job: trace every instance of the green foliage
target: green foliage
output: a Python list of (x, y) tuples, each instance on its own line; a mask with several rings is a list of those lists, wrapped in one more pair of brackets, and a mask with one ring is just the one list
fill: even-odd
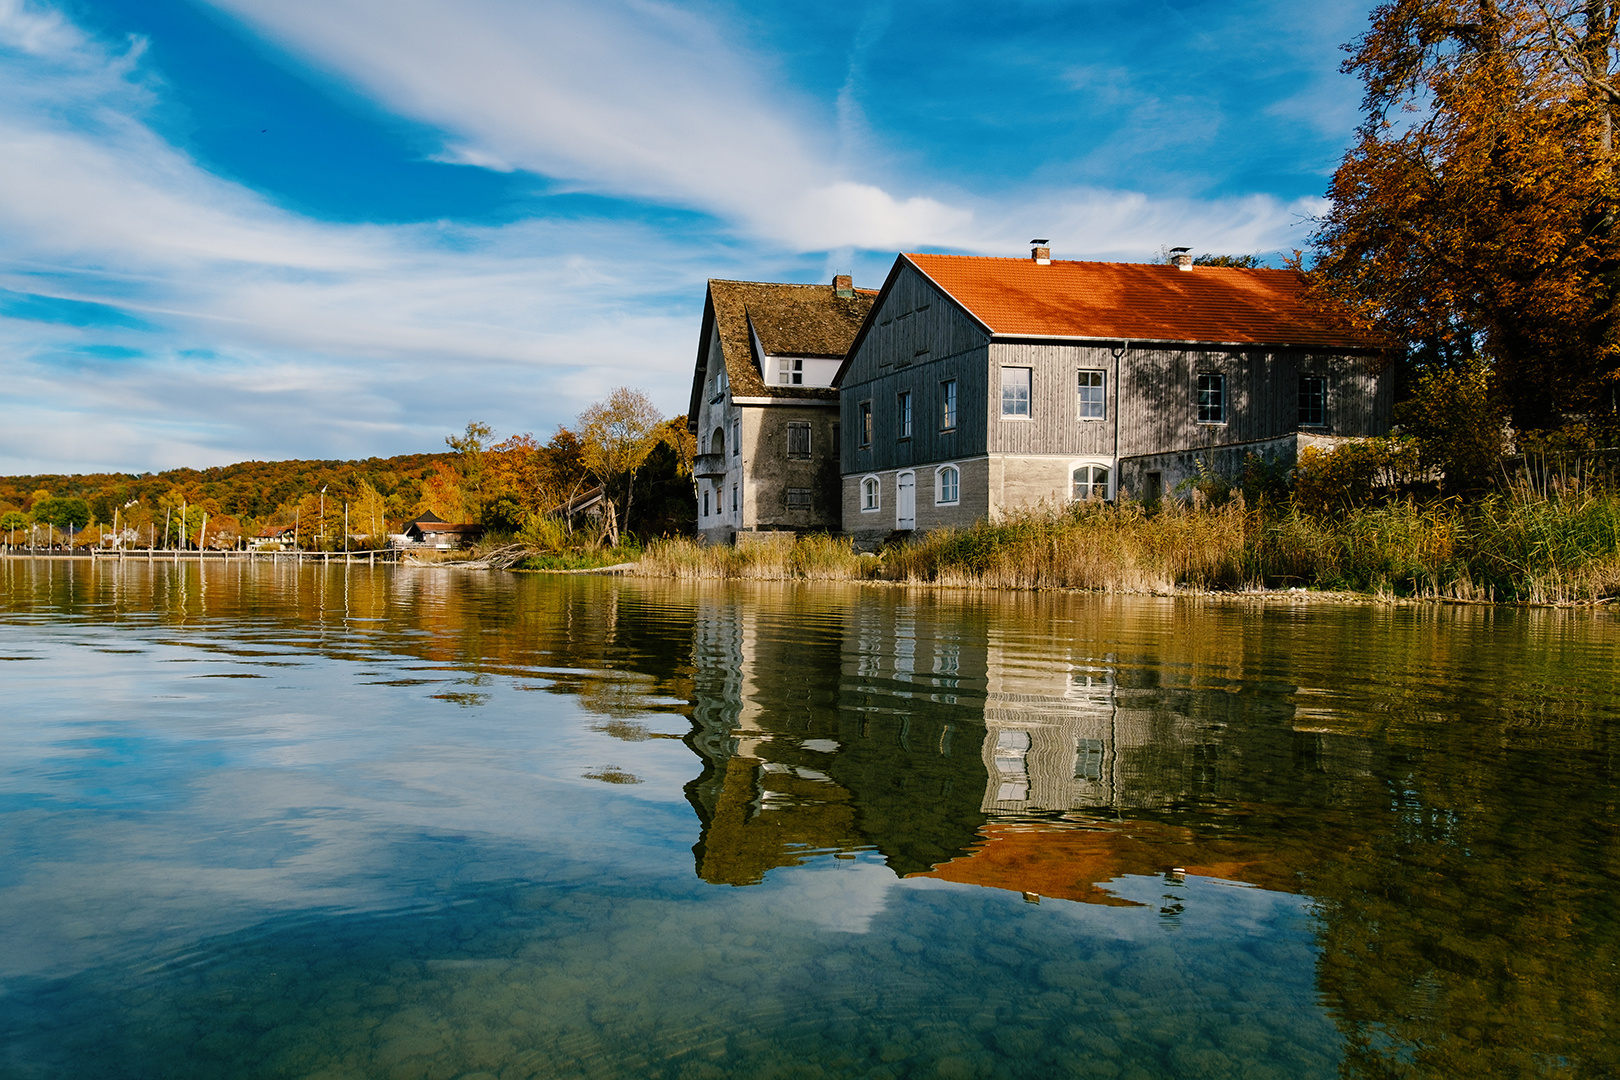
[(643, 558), (643, 549), (632, 541), (615, 547), (564, 551), (531, 557), (520, 564), (516, 569), (535, 570), (585, 570), (638, 562)]
[(558, 517), (545, 514), (531, 514), (527, 518), (517, 536), (517, 541), (534, 550), (547, 553), (561, 552), (579, 545), (579, 538), (570, 532), (565, 521)]
[(504, 494), (487, 502), (483, 507), (480, 522), (489, 528), (504, 531), (514, 531), (521, 528), (528, 515), (525, 509), (515, 496), (510, 494)]
[(1270, 458), (1250, 453), (1245, 455), (1241, 489), (1246, 504), (1252, 507), (1261, 508), (1282, 504), (1289, 498), (1292, 479), (1290, 462), (1283, 458)]
[(26, 529), (31, 522), (30, 516), (19, 511), (12, 510), (0, 516), (0, 531), (8, 531)]
[(1292, 499), (1294, 506), (1310, 514), (1332, 514), (1372, 504), (1380, 495), (1393, 494), (1399, 484), (1413, 476), (1419, 468), (1420, 446), (1410, 438), (1376, 438), (1344, 442), (1330, 450), (1307, 446), (1300, 454), (1294, 470)]
[(92, 511), (86, 499), (73, 497), (51, 497), (35, 503), (33, 510), (33, 516), (36, 521), (49, 524), (59, 528), (82, 528), (92, 521)]
[(1192, 262), (1196, 266), (1249, 268), (1262, 268), (1266, 266), (1265, 260), (1258, 254), (1235, 255), (1213, 254), (1206, 253), (1195, 257)]
[(1396, 420), (1401, 429), (1419, 440), (1421, 463), (1442, 472), (1446, 492), (1474, 495), (1495, 485), (1501, 477), (1501, 461), (1506, 449), (1505, 416), (1491, 394), (1489, 367), (1481, 360), (1461, 366), (1432, 369), (1420, 376), (1413, 396), (1396, 407)]

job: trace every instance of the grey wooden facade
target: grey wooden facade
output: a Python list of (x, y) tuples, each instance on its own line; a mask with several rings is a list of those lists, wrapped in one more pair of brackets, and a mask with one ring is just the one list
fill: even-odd
[[(878, 536), (909, 526), (892, 511), (906, 474), (915, 473), (914, 530), (964, 523), (1011, 508), (1072, 498), (1072, 469), (1085, 464), (1108, 470), (1108, 497), (1172, 495), (1204, 460), (1207, 467), (1241, 467), (1244, 453), (1291, 456), (1298, 436), (1362, 436), (1387, 432), (1393, 390), (1373, 350), (1186, 341), (1080, 340), (997, 334), (904, 256), (899, 257), (839, 375), (844, 529), (858, 536)], [(1014, 418), (1001, 415), (1001, 369), (1029, 368), (1029, 415)], [(1095, 420), (1080, 417), (1077, 382), (1082, 371), (1104, 374), (1106, 413)], [(1197, 404), (1199, 375), (1224, 376), (1223, 422), (1200, 422)], [(1322, 423), (1300, 427), (1300, 377), (1320, 377), (1326, 392)], [(952, 505), (935, 505), (934, 477), (944, 465), (961, 470), (960, 498)], [(883, 491), (876, 512), (866, 505), (860, 485), (874, 477)], [(944, 424), (946, 383), (955, 383), (955, 424)], [(910, 435), (899, 429), (902, 394), (910, 394)], [(865, 439), (864, 408), (872, 410), (870, 440)]]

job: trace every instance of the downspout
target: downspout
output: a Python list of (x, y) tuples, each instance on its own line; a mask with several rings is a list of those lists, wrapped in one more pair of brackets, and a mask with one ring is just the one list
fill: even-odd
[(1112, 411), (1113, 419), (1113, 460), (1112, 481), (1113, 493), (1117, 499), (1121, 469), (1119, 428), (1123, 397), (1120, 379), (1121, 362), (1129, 347), (1128, 341), (1123, 341), (1118, 348), (1111, 350), (1114, 361), (1114, 407)]

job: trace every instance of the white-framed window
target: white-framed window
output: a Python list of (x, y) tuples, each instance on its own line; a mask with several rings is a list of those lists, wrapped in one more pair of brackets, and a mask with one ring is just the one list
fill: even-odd
[(881, 485), (880, 478), (876, 476), (865, 476), (861, 482), (861, 512), (873, 512), (881, 509)]
[(807, 422), (788, 422), (787, 427), (787, 454), (789, 458), (808, 459), (811, 455), (811, 424)]
[(778, 367), (779, 383), (783, 385), (803, 385), (803, 358), (779, 358)]
[(731, 427), (732, 456), (736, 457), (740, 456), (740, 420), (733, 419)]
[(858, 404), (859, 416), (860, 447), (867, 447), (871, 446), (873, 429), (872, 418), (872, 401), (864, 401)]
[(1028, 367), (1001, 367), (1001, 414), (1003, 418), (1029, 418), (1031, 414), (1031, 399), (1032, 369)]
[(812, 489), (806, 488), (787, 488), (786, 493), (786, 503), (789, 508), (798, 509), (809, 509), (812, 504)]
[(1298, 425), (1303, 426), (1325, 426), (1327, 383), (1325, 376), (1307, 376), (1299, 377), (1298, 408)]
[(902, 440), (909, 439), (912, 434), (912, 393), (908, 391), (903, 391), (897, 394), (897, 437)]
[(941, 382), (941, 430), (954, 430), (957, 424), (957, 381), (952, 379)]
[(1101, 370), (1083, 369), (1078, 372), (1078, 415), (1081, 421), (1106, 419), (1106, 373)]
[(1071, 468), (1071, 495), (1076, 502), (1092, 499), (1108, 500), (1111, 496), (1111, 468), (1105, 464), (1082, 463)]
[(1223, 373), (1202, 372), (1197, 375), (1196, 402), (1197, 419), (1199, 423), (1221, 424), (1226, 422), (1226, 408), (1225, 377)]
[(960, 472), (958, 467), (954, 465), (940, 466), (936, 471), (936, 505), (951, 505), (958, 504), (960, 500)]

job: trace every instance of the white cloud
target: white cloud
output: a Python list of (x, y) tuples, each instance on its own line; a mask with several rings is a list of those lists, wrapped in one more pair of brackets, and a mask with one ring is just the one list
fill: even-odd
[[(691, 319), (674, 296), (697, 308), (706, 259), (723, 265), (725, 251), (677, 243), (635, 223), (528, 220), (496, 228), (437, 223), (399, 226), (335, 225), (291, 214), (256, 193), (213, 175), (155, 134), (144, 120), (153, 93), (137, 80), (136, 47), (113, 49), (89, 39), (46, 9), (0, 0), (0, 106), (0, 287), (23, 293), (114, 305), (157, 329), (85, 328), (14, 318), (0, 321), (0, 341), (8, 352), (6, 429), (0, 432), (0, 469), (12, 471), (214, 464), (252, 456), (328, 456), (437, 445), (437, 435), (477, 415), (505, 430), (550, 430), (613, 385), (635, 381), (671, 412), (684, 409)], [(84, 353), (86, 345), (122, 345), (114, 359)]]
[[(1058, 232), (1052, 215), (1073, 224), (1075, 237), (1108, 234), (1121, 246), (1087, 247), (1088, 253), (1145, 255), (1177, 232), (1241, 234), (1245, 251), (1271, 247), (1290, 212), (1279, 200), (1269, 200), (1269, 218), (1254, 218), (1266, 200), (1180, 201), (1140, 212), (1128, 193), (1086, 193), (897, 191), (895, 183), (861, 173), (861, 161), (882, 159), (862, 121), (855, 89), (859, 58), (887, 21), (883, 11), (862, 23), (851, 59), (851, 72), (834, 106), (821, 108), (764, 77), (771, 64), (734, 44), (742, 36), (687, 9), (641, 0), (457, 0), (209, 0), (390, 110), (444, 131), (446, 158), (491, 167), (531, 170), (585, 190), (664, 202), (709, 212), (738, 232), (790, 250), (950, 248), (1010, 254), (1031, 226), (1009, 224), (1041, 217), (1048, 232)], [(1171, 213), (1183, 223), (1167, 233), (1156, 221)]]
[(1299, 246), (1290, 221), (1318, 207), (1262, 196), (1206, 201), (1055, 184), (981, 193), (886, 175), (886, 149), (862, 118), (860, 74), (888, 17), (882, 9), (862, 23), (837, 102), (811, 102), (775, 81), (773, 60), (735, 44), (746, 38), (705, 9), (657, 3), (493, 0), (211, 0), (386, 108), (441, 130), (444, 156), (490, 168), (534, 170), (561, 187), (702, 210), (716, 221), (705, 237), (600, 215), (486, 226), (447, 222), (389, 225), (333, 224), (290, 211), (260, 193), (216, 175), (154, 131), (148, 118), (165, 100), (138, 41), (101, 42), (43, 3), (0, 0), (0, 289), (112, 305), (149, 325), (88, 327), (0, 318), (0, 343), (8, 357), (0, 471), (218, 464), (249, 457), (348, 456), (422, 448), (477, 416), (505, 431), (548, 431), (616, 384), (640, 384), (669, 412), (682, 411), (704, 277), (795, 278), (822, 265), (880, 273), (892, 250), (949, 249), (1015, 255), (1030, 235), (1052, 236), (1059, 256), (1141, 258), (1168, 242), (1236, 252)]

